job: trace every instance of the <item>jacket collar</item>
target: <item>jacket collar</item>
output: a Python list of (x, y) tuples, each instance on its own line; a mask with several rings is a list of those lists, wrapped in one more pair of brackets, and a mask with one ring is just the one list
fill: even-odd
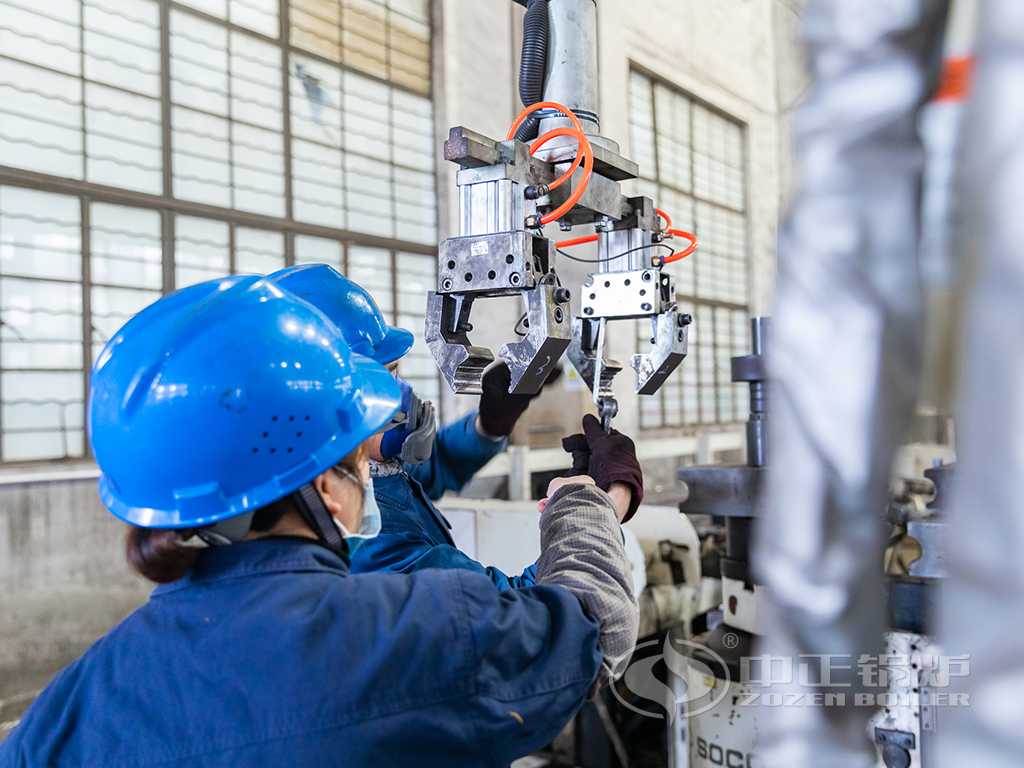
[(262, 574), (293, 572), (325, 572), (347, 577), (350, 569), (337, 555), (324, 546), (310, 539), (298, 537), (274, 537), (208, 548), (202, 552), (193, 570), (185, 577), (173, 583), (160, 585), (153, 592), (153, 596), (223, 580)]

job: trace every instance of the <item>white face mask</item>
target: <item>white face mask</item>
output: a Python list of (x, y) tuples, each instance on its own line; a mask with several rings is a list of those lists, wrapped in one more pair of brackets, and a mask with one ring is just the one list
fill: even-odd
[(347, 467), (336, 467), (335, 470), (341, 475), (363, 486), (364, 495), (363, 516), (359, 528), (354, 532), (349, 532), (345, 526), (335, 518), (332, 519), (347, 544), (350, 557), (354, 555), (361, 544), (366, 540), (377, 536), (381, 530), (382, 522), (380, 511), (375, 495), (372, 478), (364, 485)]

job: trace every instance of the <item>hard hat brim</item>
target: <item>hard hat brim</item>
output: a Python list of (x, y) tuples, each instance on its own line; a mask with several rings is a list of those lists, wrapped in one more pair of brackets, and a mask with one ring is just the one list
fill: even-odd
[(405, 329), (396, 327), (389, 327), (388, 332), (374, 350), (372, 359), (383, 365), (396, 361), (408, 353), (414, 343), (415, 337), (411, 332)]
[[(362, 381), (355, 400), (360, 404), (358, 417), (349, 417), (347, 423), (325, 443), (295, 466), (271, 478), (259, 486), (229, 494), (213, 479), (198, 499), (193, 493), (188, 499), (189, 509), (184, 516), (180, 508), (156, 509), (128, 505), (121, 501), (105, 474), (100, 476), (98, 490), (102, 501), (109, 511), (125, 522), (139, 527), (180, 529), (202, 527), (242, 514), (256, 510), (288, 495), (329, 469), (343, 459), (390, 421), (401, 405), (401, 392), (395, 378), (376, 361), (354, 354), (352, 360), (355, 375)], [(210, 511), (196, 514), (197, 503)]]

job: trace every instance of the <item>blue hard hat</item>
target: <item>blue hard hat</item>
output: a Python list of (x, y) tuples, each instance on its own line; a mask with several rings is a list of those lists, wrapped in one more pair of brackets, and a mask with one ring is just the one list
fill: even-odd
[(406, 329), (388, 326), (383, 314), (368, 292), (327, 264), (306, 264), (285, 269), (271, 274), (267, 278), (318, 308), (340, 328), (347, 342), (354, 352), (371, 358), (381, 364), (387, 364), (404, 356), (413, 347), (414, 335)]
[(98, 486), (102, 501), (114, 515), (136, 526), (166, 528), (200, 527), (258, 509), (299, 489), (345, 457), (390, 420), (402, 400), (398, 384), (382, 365), (351, 352), (340, 330), (317, 309), (266, 279), (254, 276), (235, 276), (194, 285), (159, 300), (128, 322), (106, 345), (91, 372), (88, 425), (91, 447), (102, 472)]

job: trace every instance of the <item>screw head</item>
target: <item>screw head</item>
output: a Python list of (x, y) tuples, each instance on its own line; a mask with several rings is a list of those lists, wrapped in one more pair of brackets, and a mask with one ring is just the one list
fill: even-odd
[(517, 273), (513, 273), (509, 278), (511, 285), (519, 285), (521, 281), (521, 276)]
[(584, 314), (588, 315), (592, 315), (594, 311), (593, 308), (589, 307), (585, 307), (583, 310)]
[(442, 281), (442, 289), (446, 291), (450, 290), (453, 286), (453, 281), (449, 278), (447, 278)]
[(641, 309), (646, 312), (651, 311), (652, 307), (652, 305), (646, 302), (641, 305)]
[(652, 276), (651, 272), (647, 271), (646, 271), (642, 274), (642, 278), (644, 282), (649, 282), (652, 280)]

